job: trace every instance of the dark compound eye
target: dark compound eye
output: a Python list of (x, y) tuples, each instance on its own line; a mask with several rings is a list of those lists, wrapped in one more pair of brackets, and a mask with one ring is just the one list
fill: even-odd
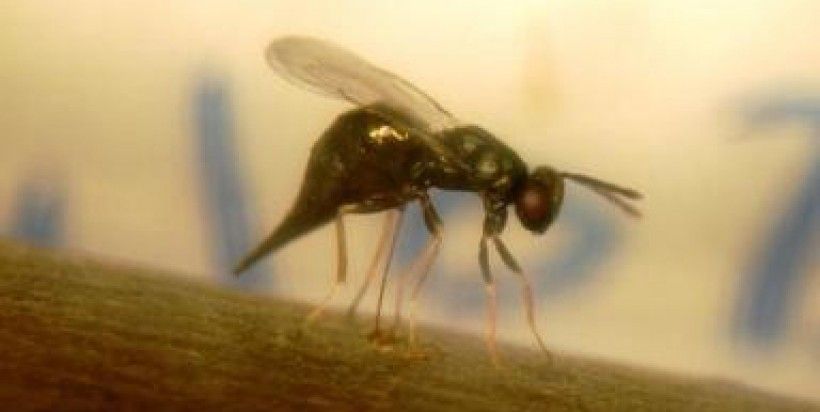
[(523, 225), (529, 230), (541, 233), (546, 229), (546, 222), (549, 215), (549, 195), (544, 187), (539, 184), (534, 184), (531, 182), (527, 182), (524, 188), (520, 191), (516, 200), (516, 212)]
[(515, 203), (516, 213), (524, 227), (533, 232), (543, 233), (555, 218), (560, 208), (563, 196), (563, 182), (557, 174), (550, 169), (540, 168), (529, 176), (517, 193)]

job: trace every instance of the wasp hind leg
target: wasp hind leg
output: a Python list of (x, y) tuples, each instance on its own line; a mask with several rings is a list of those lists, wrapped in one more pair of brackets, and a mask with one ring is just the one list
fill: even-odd
[(364, 284), (359, 294), (363, 295), (369, 281), (378, 274), (378, 261), (383, 261), (381, 269), (381, 279), (373, 331), (368, 336), (369, 340), (381, 348), (390, 349), (395, 338), (390, 333), (384, 334), (380, 327), (380, 321), (387, 276), (388, 276), (395, 246), (405, 208), (401, 207), (396, 210), (391, 210), (388, 215), (387, 221), (380, 245)]
[(347, 255), (346, 234), (343, 217), (349, 210), (343, 207), (338, 210), (335, 221), (337, 244), (337, 263), (335, 280), (327, 294), (305, 319), (304, 326), (310, 326), (320, 317), (346, 280), (347, 270)]
[(394, 245), (401, 217), (401, 211), (396, 209), (391, 209), (386, 212), (382, 232), (378, 243), (377, 250), (372, 259), (364, 280), (357, 292), (347, 311), (348, 317), (353, 318), (355, 317), (358, 307), (373, 280), (378, 274), (379, 269), (384, 263), (386, 257)]

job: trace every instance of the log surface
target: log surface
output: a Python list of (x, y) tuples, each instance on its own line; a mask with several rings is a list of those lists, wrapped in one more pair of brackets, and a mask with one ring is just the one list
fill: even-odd
[(505, 367), (499, 371), (489, 363), (480, 338), (430, 329), (421, 331), (429, 355), (427, 361), (408, 356), (400, 341), (392, 351), (378, 350), (363, 337), (367, 322), (354, 323), (334, 314), (306, 332), (299, 328), (308, 308), (298, 304), (240, 293), (168, 274), (60, 254), (49, 253), (0, 242), (0, 410), (420, 410), (496, 411), (553, 410), (609, 411), (665, 410), (743, 410), (820, 410), (816, 404), (771, 394), (729, 381), (676, 376), (662, 372), (560, 354), (549, 361), (535, 351), (502, 345)]

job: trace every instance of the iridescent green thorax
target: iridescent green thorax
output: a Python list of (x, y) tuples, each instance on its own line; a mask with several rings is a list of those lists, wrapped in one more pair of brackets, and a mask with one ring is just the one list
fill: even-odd
[(508, 199), (512, 192), (526, 177), (526, 166), (519, 156), (511, 149), (484, 129), (473, 125), (460, 127), (442, 132), (441, 138), (445, 145), (452, 153), (466, 164), (469, 170), (465, 171), (453, 171), (442, 173), (434, 180), (434, 185), (443, 189), (488, 192)]

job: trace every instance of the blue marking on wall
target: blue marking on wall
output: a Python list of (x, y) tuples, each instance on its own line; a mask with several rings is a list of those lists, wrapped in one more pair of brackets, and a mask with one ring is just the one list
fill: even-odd
[(537, 294), (542, 295), (566, 293), (591, 281), (605, 261), (611, 257), (620, 241), (620, 231), (611, 217), (602, 212), (602, 208), (611, 206), (604, 200), (596, 198), (567, 196), (561, 214), (561, 224), (572, 232), (570, 237), (571, 243), (550, 259), (542, 259), (534, 262), (533, 277), (542, 276), (544, 280), (534, 281), (534, 288)]
[(221, 281), (246, 288), (260, 290), (271, 290), (274, 277), (266, 262), (259, 262), (240, 277), (232, 275), (232, 267), (254, 246), (252, 233), (250, 229), (253, 225), (248, 204), (248, 195), (245, 189), (241, 175), (236, 147), (228, 87), (224, 79), (212, 75), (205, 75), (199, 79), (194, 98), (196, 128), (194, 137), (197, 151), (206, 224), (208, 228), (211, 242), (213, 269)]
[[(530, 277), (535, 295), (541, 298), (563, 294), (579, 288), (593, 280), (601, 265), (615, 252), (619, 239), (619, 230), (610, 217), (601, 211), (601, 207), (607, 207), (606, 201), (570, 195), (566, 197), (559, 220), (564, 230), (570, 231), (572, 240), (555, 253), (546, 253), (544, 258), (519, 259), (521, 264)], [(441, 305), (451, 316), (474, 316), (482, 311), (485, 304), (485, 296), (478, 261), (479, 238), (465, 247), (475, 249), (474, 265), (463, 268), (449, 268), (445, 270), (435, 265), (431, 270), (439, 273), (446, 272), (447, 276), (432, 274), (423, 292), (424, 300)], [(415, 204), (408, 207), (400, 243), (396, 252), (397, 267), (406, 267), (423, 247), (429, 236), (419, 209)], [(459, 215), (472, 208), (481, 208), (480, 203), (475, 195), (455, 192), (438, 192), (433, 195), (433, 201), (446, 226), (461, 219)], [(491, 250), (491, 261), (496, 279), (507, 278), (498, 282), (498, 295), (501, 308), (518, 305), (520, 298), (520, 288), (503, 265), (499, 265), (497, 255)], [(517, 224), (517, 217), (511, 212), (507, 225)], [(480, 226), (484, 219), (480, 216), (474, 224)], [(462, 276), (456, 273), (466, 271), (470, 272)], [(554, 232), (548, 231), (542, 236), (548, 236)]]
[(64, 182), (57, 175), (45, 177), (35, 172), (24, 178), (18, 188), (11, 216), (11, 229), (10, 234), (12, 238), (37, 246), (54, 248), (63, 246), (66, 239), (66, 191)]
[(761, 348), (773, 348), (784, 339), (789, 327), (789, 317), (797, 306), (802, 286), (810, 271), (805, 265), (811, 252), (817, 250), (817, 234), (820, 229), (820, 97), (795, 99), (776, 99), (766, 104), (756, 106), (745, 114), (750, 126), (754, 128), (768, 127), (788, 121), (806, 122), (810, 125), (814, 144), (814, 155), (805, 178), (797, 182), (789, 182), (787, 186), (799, 185), (783, 214), (778, 216), (769, 235), (765, 237), (760, 249), (752, 258), (750, 269), (745, 274), (734, 322), (734, 329), (737, 336)]
[[(436, 259), (431, 269), (431, 273), (422, 292), (422, 302), (435, 302), (454, 316), (480, 313), (484, 298), (483, 283), (479, 270), (477, 257), (479, 242), (478, 237), (474, 243), (463, 246), (468, 249), (473, 248), (475, 253), (474, 267), (441, 269), (440, 259)], [(416, 203), (411, 203), (407, 209), (399, 242), (396, 249), (396, 268), (400, 271), (405, 269), (421, 251), (430, 236), (425, 225), (420, 208)], [(434, 204), (444, 224), (446, 233), (448, 226), (465, 219), (459, 215), (472, 209), (479, 210), (481, 204), (479, 199), (473, 194), (443, 191), (435, 191), (431, 196)], [(473, 269), (472, 276), (461, 276), (458, 272)], [(473, 224), (480, 227), (483, 223), (480, 216)]]

